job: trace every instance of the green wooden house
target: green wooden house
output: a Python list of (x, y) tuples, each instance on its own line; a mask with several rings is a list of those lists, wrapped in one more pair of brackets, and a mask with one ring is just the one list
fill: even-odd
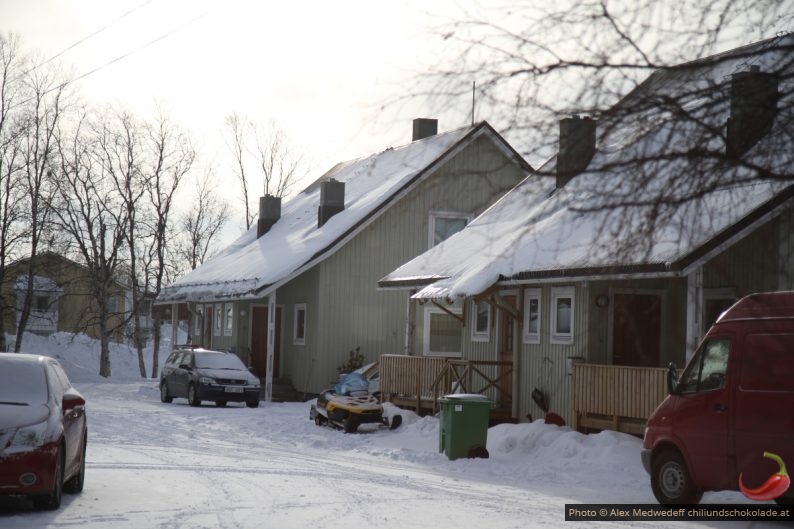
[(486, 122), (438, 134), (436, 120), (420, 119), (413, 122), (413, 139), (409, 144), (338, 164), (293, 198), (282, 203), (279, 197), (261, 197), (258, 224), (215, 257), (164, 289), (156, 303), (165, 304), (188, 303), (191, 315), (192, 342), (217, 349), (234, 350), (265, 379), (266, 394), (270, 398), (273, 378), (288, 378), (299, 392), (318, 393), (338, 378), (337, 368), (348, 359), (349, 352), (357, 348), (367, 361), (375, 361), (383, 353), (404, 353), (406, 346), (405, 314), (409, 307), (407, 292), (379, 292), (376, 281), (391, 270), (450, 236), (486, 209), (531, 171), (526, 161)]
[[(459, 386), (491, 395), (517, 421), (544, 416), (541, 404), (580, 428), (611, 428), (641, 434), (647, 417), (665, 395), (665, 368), (671, 361), (681, 369), (699, 345), (699, 339), (725, 308), (747, 293), (794, 288), (794, 253), (792, 199), (794, 195), (794, 108), (792, 90), (794, 36), (787, 35), (656, 72), (598, 119), (574, 116), (560, 121), (559, 153), (458, 234), (380, 279), (380, 288), (410, 291), (415, 305), (408, 318), (415, 331), (408, 354), (425, 358), (423, 365), (412, 356), (388, 357), (381, 361), (382, 392), (416, 399), (417, 406)], [(421, 340), (427, 326), (449, 328), (446, 339), (429, 344)], [(422, 387), (408, 387), (405, 365), (410, 364)], [(468, 368), (465, 378), (455, 375)]]

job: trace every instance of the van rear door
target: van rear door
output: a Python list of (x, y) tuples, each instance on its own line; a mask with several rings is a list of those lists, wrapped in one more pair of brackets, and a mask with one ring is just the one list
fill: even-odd
[[(763, 456), (763, 452), (771, 452), (782, 457), (790, 472), (794, 469), (794, 334), (766, 329), (766, 332), (747, 333), (743, 344), (733, 416), (733, 429), (737, 461), (737, 470), (742, 473), (742, 482), (746, 487), (753, 488), (760, 486), (770, 476), (778, 471), (778, 464)], [(733, 482), (738, 483), (737, 474)]]

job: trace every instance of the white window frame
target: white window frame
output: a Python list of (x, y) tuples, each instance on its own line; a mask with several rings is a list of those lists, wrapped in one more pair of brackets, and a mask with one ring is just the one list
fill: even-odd
[[(526, 344), (540, 344), (541, 340), (542, 318), (542, 288), (528, 288), (524, 290), (524, 315), (522, 341)], [(537, 301), (537, 332), (531, 333), (529, 329), (530, 317), (530, 305), (532, 300)]]
[[(305, 345), (307, 327), (308, 315), (307, 307), (306, 303), (297, 303), (294, 305), (293, 318), (293, 345)], [(304, 314), (303, 319), (303, 336), (299, 337), (298, 334), (298, 314), (302, 310)]]
[(473, 218), (473, 216), (467, 213), (446, 211), (431, 211), (429, 214), (428, 231), (428, 248), (432, 248), (435, 246), (434, 241), (436, 218), (450, 219), (462, 219), (466, 221), (466, 225), (464, 228), (469, 225)]
[[(550, 335), (552, 344), (572, 344), (574, 340), (573, 336), (575, 327), (575, 288), (571, 286), (564, 287), (551, 287), (551, 319)], [(557, 305), (559, 300), (565, 298), (571, 298), (570, 332), (566, 333), (561, 333), (557, 332)]]
[[(471, 341), (476, 342), (490, 342), (490, 330), (492, 326), (492, 308), (490, 304), (485, 301), (480, 301), (472, 300), (471, 307)], [(478, 331), (477, 327), (478, 319), (478, 306), (482, 304), (487, 307), (487, 321), (485, 331)]]
[(214, 317), (214, 327), (213, 336), (221, 336), (222, 331), (223, 313), (223, 304), (215, 304), (213, 317)]
[(194, 316), (195, 320), (194, 325), (194, 335), (203, 336), (204, 309), (204, 305), (197, 305)]
[(224, 336), (230, 336), (233, 334), (234, 314), (234, 307), (233, 303), (226, 303), (224, 306)]
[[(436, 352), (430, 351), (430, 324), (431, 314), (449, 314), (435, 305), (429, 305), (424, 307), (423, 330), (423, 352), (425, 356), (434, 357), (451, 357), (458, 358), (462, 357), (462, 351), (452, 352)], [(451, 312), (455, 314), (461, 315), (462, 311), (459, 302), (446, 308)], [(463, 334), (461, 329), (461, 350), (463, 347)]]

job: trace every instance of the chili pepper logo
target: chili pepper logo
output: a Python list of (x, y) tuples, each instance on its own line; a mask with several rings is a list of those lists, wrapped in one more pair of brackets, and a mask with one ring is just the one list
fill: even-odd
[(739, 479), (739, 486), (741, 491), (747, 498), (758, 501), (765, 501), (772, 500), (780, 496), (789, 488), (790, 482), (790, 478), (786, 471), (785, 464), (779, 456), (768, 452), (764, 452), (763, 456), (774, 460), (779, 464), (780, 468), (779, 472), (770, 476), (764, 484), (758, 488), (752, 489), (745, 488), (742, 482), (741, 473)]

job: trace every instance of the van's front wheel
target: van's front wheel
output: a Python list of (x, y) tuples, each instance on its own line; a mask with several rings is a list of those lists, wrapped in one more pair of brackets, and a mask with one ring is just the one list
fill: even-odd
[(674, 450), (665, 450), (656, 456), (652, 462), (651, 483), (654, 495), (659, 502), (664, 505), (677, 504), (697, 504), (702, 496), (702, 491), (694, 484), (681, 454)]

